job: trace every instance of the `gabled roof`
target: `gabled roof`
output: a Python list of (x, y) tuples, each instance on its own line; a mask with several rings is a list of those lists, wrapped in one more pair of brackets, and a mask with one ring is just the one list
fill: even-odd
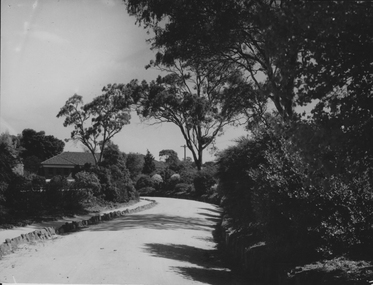
[[(89, 163), (95, 166), (95, 162), (92, 154), (91, 153), (79, 152), (64, 152), (62, 153), (57, 155), (42, 162), (41, 164), (44, 165), (78, 165), (82, 166), (87, 163)], [(97, 159), (99, 158), (99, 154), (95, 154)]]

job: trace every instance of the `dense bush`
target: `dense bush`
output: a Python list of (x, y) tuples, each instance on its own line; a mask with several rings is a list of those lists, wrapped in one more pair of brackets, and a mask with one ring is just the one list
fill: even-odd
[(220, 180), (219, 187), (220, 194), (223, 196), (222, 205), (229, 218), (229, 225), (242, 235), (250, 235), (253, 242), (264, 241), (269, 251), (268, 258), (275, 260), (276, 253), (284, 257), (283, 262), (304, 262), (308, 260), (345, 254), (355, 255), (363, 253), (373, 255), (373, 230), (371, 226), (373, 222), (372, 167), (358, 168), (353, 166), (360, 163), (358, 157), (344, 156), (338, 147), (334, 150), (333, 145), (338, 145), (336, 140), (341, 139), (340, 133), (328, 132), (319, 125), (300, 122), (289, 124), (272, 124), (270, 129), (258, 129), (250, 139), (242, 139), (236, 145), (222, 152), (218, 160), (219, 167), (218, 176)]
[(135, 180), (138, 175), (141, 174), (142, 170), (144, 166), (144, 156), (140, 154), (136, 153), (128, 153), (126, 157), (126, 168), (129, 170), (130, 174), (130, 178), (133, 180)]
[(132, 181), (130, 179), (128, 170), (123, 172), (116, 166), (112, 166), (109, 168), (105, 168), (101, 167), (92, 169), (97, 176), (99, 178), (105, 200), (115, 202), (128, 202), (130, 198), (128, 191), (129, 187), (127, 186), (132, 185)]
[(7, 187), (8, 189), (8, 184), (2, 181), (0, 181), (0, 203), (4, 203), (6, 201), (5, 194)]
[(193, 185), (184, 183), (180, 183), (176, 184), (174, 189), (176, 193), (180, 192), (189, 193), (187, 194), (192, 194), (194, 192), (194, 188)]
[(138, 190), (139, 194), (142, 196), (154, 196), (156, 192), (156, 189), (152, 187), (146, 186), (148, 187), (144, 187)]
[(75, 181), (74, 186), (76, 189), (80, 189), (84, 191), (88, 192), (89, 195), (99, 196), (101, 193), (101, 186), (100, 182), (98, 178), (95, 174), (91, 172), (81, 171), (82, 172), (78, 172), (75, 176)]
[(14, 175), (12, 180), (10, 182), (5, 192), (5, 195), (6, 203), (10, 206), (17, 208), (21, 207), (26, 204), (25, 203), (25, 196), (21, 194), (30, 188), (30, 181), (28, 180), (24, 177), (20, 175)]
[(145, 187), (153, 187), (155, 183), (155, 181), (148, 175), (143, 174), (139, 176), (137, 181), (136, 184), (136, 189), (138, 189), (138, 190)]
[(194, 178), (198, 171), (194, 166), (193, 168), (192, 162), (187, 160), (188, 161), (184, 161), (180, 162), (178, 172), (179, 175), (180, 173), (181, 182), (189, 184), (193, 184), (193, 182)]
[(198, 171), (193, 180), (194, 187), (195, 189), (196, 195), (201, 196), (208, 193), (210, 190), (212, 186), (216, 184), (215, 173), (216, 172), (214, 167), (206, 167), (199, 171)]
[(52, 178), (46, 186), (46, 198), (49, 204), (53, 207), (55, 207), (62, 206), (64, 201), (63, 200), (64, 191), (68, 191), (69, 187), (66, 177), (59, 175), (53, 177)]
[(28, 178), (31, 180), (31, 185), (33, 190), (43, 190), (45, 188), (46, 184), (46, 182), (45, 177), (33, 174)]

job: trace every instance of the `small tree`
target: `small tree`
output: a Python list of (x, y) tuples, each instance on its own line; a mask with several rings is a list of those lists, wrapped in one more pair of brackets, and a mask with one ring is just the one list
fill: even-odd
[(167, 149), (159, 152), (159, 156), (161, 157), (165, 157), (165, 161), (168, 167), (174, 171), (178, 171), (179, 166), (181, 162), (180, 161), (177, 154), (174, 150)]
[(147, 154), (145, 155), (144, 160), (145, 160), (143, 168), (142, 173), (146, 174), (150, 174), (154, 171), (156, 170), (155, 164), (154, 160), (155, 160), (153, 155), (147, 149)]
[[(95, 98), (90, 103), (83, 105), (82, 96), (76, 94), (67, 100), (65, 104), (57, 115), (57, 117), (66, 117), (63, 125), (66, 127), (71, 125), (75, 128), (71, 133), (71, 140), (76, 140), (81, 142), (92, 154), (97, 165), (102, 161), (104, 148), (113, 136), (120, 132), (123, 126), (130, 123), (130, 106), (132, 102), (131, 98), (128, 96), (126, 87), (121, 84), (109, 84), (102, 89), (103, 94)], [(94, 154), (100, 152), (99, 158)]]
[[(58, 139), (51, 135), (46, 135), (44, 131), (37, 132), (32, 129), (24, 129), (20, 137), (20, 145), (23, 149), (20, 156), (24, 159), (31, 158), (28, 160), (36, 162), (35, 157), (40, 161), (43, 161), (56, 155), (61, 153), (63, 151), (65, 144), (62, 140)], [(29, 170), (33, 170), (34, 165), (30, 165), (31, 168)], [(28, 166), (26, 163), (24, 167), (28, 170)], [(36, 170), (32, 172), (37, 172)]]
[(142, 170), (144, 166), (144, 156), (140, 154), (136, 153), (129, 153), (126, 158), (126, 166), (130, 173), (130, 176), (132, 180), (136, 180), (135, 179), (138, 175), (142, 173)]

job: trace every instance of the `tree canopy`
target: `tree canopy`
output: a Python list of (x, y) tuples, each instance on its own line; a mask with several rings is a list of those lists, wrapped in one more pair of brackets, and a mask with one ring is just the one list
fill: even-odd
[(52, 157), (62, 152), (64, 148), (65, 144), (62, 140), (58, 139), (51, 135), (45, 135), (45, 132), (43, 131), (36, 132), (35, 130), (31, 129), (23, 129), (20, 141), (20, 145), (23, 149), (21, 156), (24, 158), (28, 157), (35, 156), (42, 161)]
[(243, 73), (233, 65), (222, 63), (218, 61), (202, 62), (197, 59), (187, 61), (175, 60), (164, 63), (164, 55), (159, 52), (155, 60), (149, 65), (167, 73), (164, 77), (160, 76), (149, 83), (145, 81), (140, 83), (134, 79), (127, 85), (137, 105), (138, 114), (144, 119), (155, 119), (156, 123), (170, 122), (178, 126), (198, 168), (202, 167), (203, 150), (214, 144), (216, 137), (223, 133), (225, 126), (236, 124), (243, 118), (245, 113), (251, 120), (253, 115), (263, 112), (265, 101), (259, 94), (252, 90), (252, 86), (245, 81)]
[(155, 161), (154, 157), (147, 149), (147, 153), (144, 158), (144, 163), (142, 171), (142, 173), (146, 174), (150, 174), (154, 171), (156, 170)]
[[(75, 128), (71, 133), (71, 139), (80, 141), (83, 145), (87, 147), (94, 157), (96, 164), (99, 164), (102, 160), (105, 147), (112, 137), (122, 130), (123, 126), (130, 123), (130, 107), (132, 103), (132, 99), (128, 94), (126, 87), (122, 84), (109, 84), (102, 89), (103, 94), (94, 98), (92, 102), (85, 104), (83, 102), (82, 96), (76, 94), (68, 99), (56, 117), (65, 117), (64, 126), (66, 127), (71, 125)], [(95, 155), (96, 151), (101, 154), (98, 159)]]
[(138, 175), (142, 173), (142, 170), (144, 166), (144, 155), (137, 153), (128, 153), (126, 159), (126, 166), (130, 173), (131, 179), (134, 180), (135, 180)]
[(175, 1), (153, 0), (125, 0), (129, 14), (137, 17), (137, 22), (154, 31), (155, 36), (150, 39), (153, 48), (164, 49), (163, 63), (167, 63), (176, 59), (188, 60), (197, 57), (207, 61), (213, 57), (223, 62), (236, 64), (249, 75), (247, 80), (253, 85), (255, 89), (273, 102), (276, 108), (285, 120), (294, 118), (294, 104), (304, 105), (314, 99), (326, 98), (335, 87), (346, 86), (350, 89), (362, 89), (370, 93), (372, 89), (372, 68), (373, 32), (370, 28), (373, 18), (373, 5), (371, 1), (322, 1), (290, 0), (254, 0), (250, 1), (236, 0), (225, 1), (215, 0), (187, 0)]

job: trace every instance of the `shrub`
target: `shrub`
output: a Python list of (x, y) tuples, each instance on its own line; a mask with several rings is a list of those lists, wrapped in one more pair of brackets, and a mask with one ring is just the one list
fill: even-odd
[(126, 186), (126, 190), (129, 196), (129, 199), (132, 200), (137, 200), (139, 198), (139, 194), (138, 192), (132, 183), (131, 184), (127, 184)]
[(140, 154), (136, 153), (129, 153), (126, 158), (126, 166), (130, 173), (130, 176), (133, 181), (139, 174), (141, 174), (144, 164), (144, 156)]
[(161, 176), (164, 182), (166, 183), (170, 180), (171, 176), (175, 174), (175, 172), (169, 168), (166, 168), (164, 169), (159, 173)]
[(138, 190), (145, 187), (154, 187), (155, 183), (155, 182), (150, 176), (143, 174), (141, 175), (140, 175), (136, 183), (136, 189), (138, 189)]
[(159, 174), (155, 174), (151, 177), (155, 184), (158, 184), (163, 183), (163, 180), (161, 175)]
[(49, 183), (46, 184), (46, 198), (50, 206), (55, 207), (62, 206), (64, 201), (63, 192), (64, 191), (70, 190), (68, 188), (68, 182), (65, 176), (58, 175), (53, 177), (52, 178)]
[(192, 167), (192, 164), (187, 161), (183, 161), (181, 164), (182, 167), (181, 167), (179, 171), (181, 182), (189, 184), (192, 184), (194, 179), (198, 172), (196, 168)]
[(101, 186), (100, 182), (98, 178), (94, 173), (82, 171), (83, 172), (78, 172), (75, 176), (75, 180), (74, 187), (78, 189), (83, 189), (87, 191), (87, 193), (92, 194), (95, 196), (99, 196), (101, 193)]
[(153, 196), (155, 194), (156, 190), (155, 188), (151, 187), (144, 187), (138, 190), (138, 191), (141, 196)]
[(170, 181), (174, 183), (176, 183), (180, 182), (181, 178), (179, 174), (176, 173), (174, 174), (170, 177)]
[(28, 180), (24, 177), (20, 175), (14, 175), (7, 188), (6, 189), (5, 194), (5, 198), (8, 205), (11, 206), (18, 208), (22, 208), (25, 204), (25, 197), (22, 193), (30, 188), (30, 181)]
[(181, 183), (177, 183), (179, 184), (176, 184), (174, 189), (176, 193), (177, 192), (191, 193), (195, 190), (194, 189), (192, 184)]
[(196, 193), (196, 195), (200, 196), (204, 194), (207, 194), (212, 186), (216, 184), (216, 181), (214, 177), (216, 171), (212, 168), (206, 168), (201, 170), (200, 170), (195, 177), (193, 181), (194, 186)]
[(105, 199), (109, 201), (120, 203), (127, 202), (129, 201), (129, 196), (127, 190), (126, 184), (116, 183), (115, 184), (109, 185), (104, 189), (105, 191)]
[(33, 191), (34, 190), (40, 190), (45, 188), (46, 182), (45, 177), (33, 174), (32, 174), (29, 179), (31, 179), (31, 183)]
[(0, 203), (4, 203), (6, 201), (6, 197), (5, 194), (8, 187), (8, 184), (2, 181), (0, 181)]

